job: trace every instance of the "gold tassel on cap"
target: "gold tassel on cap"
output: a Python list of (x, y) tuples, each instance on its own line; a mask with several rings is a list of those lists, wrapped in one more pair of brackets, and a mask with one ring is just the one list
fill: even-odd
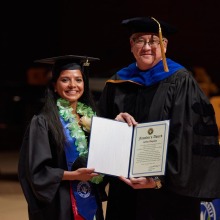
[(159, 39), (161, 47), (162, 60), (163, 62), (164, 70), (165, 72), (169, 72), (168, 65), (167, 67), (166, 57), (165, 55), (163, 41), (162, 36), (162, 32), (160, 24), (155, 18), (151, 17), (158, 25), (159, 27)]
[(87, 57), (86, 62), (83, 63), (83, 66), (90, 66), (90, 62), (89, 64), (88, 59)]

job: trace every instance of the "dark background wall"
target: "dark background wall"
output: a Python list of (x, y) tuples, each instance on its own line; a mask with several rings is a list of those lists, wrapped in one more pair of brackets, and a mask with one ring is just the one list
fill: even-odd
[[(24, 118), (25, 112), (24, 105), (28, 104), (23, 101), (21, 93), (29, 95), (28, 100), (34, 100), (38, 90), (23, 90), (26, 80), (26, 70), (32, 64), (33, 60), (43, 58), (68, 54), (85, 55), (98, 57), (102, 60), (93, 64), (91, 71), (91, 77), (109, 77), (118, 69), (132, 62), (133, 58), (130, 51), (128, 36), (119, 23), (124, 19), (139, 16), (151, 16), (166, 21), (179, 29), (178, 33), (170, 38), (168, 46), (167, 57), (175, 60), (190, 69), (194, 66), (201, 66), (205, 68), (212, 79), (220, 87), (220, 82), (219, 65), (220, 55), (219, 22), (220, 4), (218, 0), (189, 0), (181, 1), (173, 0), (163, 1), (159, 0), (157, 1), (137, 0), (133, 1), (119, 0), (96, 0), (90, 1), (86, 0), (82, 1), (70, 0), (24, 0), (22, 1), (9, 1), (1, 3), (0, 12), (0, 140), (0, 149), (7, 149), (19, 147), (24, 130)], [(32, 103), (28, 103), (29, 107), (35, 105)]]
[(60, 14), (58, 4), (54, 1), (33, 0), (33, 1), (22, 0), (20, 1), (5, 1), (1, 3), (0, 10), (0, 68), (1, 80), (6, 79), (12, 81), (23, 80), (25, 76), (24, 72), (27, 66), (35, 59), (47, 56), (51, 56), (54, 54), (59, 52), (59, 43), (58, 34), (60, 30)]
[(192, 0), (178, 1), (174, 0), (166, 1), (148, 1), (144, 0), (128, 1), (123, 0), (117, 1), (106, 0), (100, 1), (88, 1), (86, 4), (78, 2), (65, 0), (62, 3), (62, 26), (61, 47), (63, 53), (72, 53), (89, 54), (100, 57), (101, 61), (96, 74), (100, 76), (111, 74), (111, 69), (119, 68), (127, 64), (132, 59), (129, 46), (128, 39), (124, 31), (120, 25), (121, 20), (131, 17), (140, 16), (153, 16), (158, 19), (164, 20), (176, 26), (179, 30), (178, 34), (170, 38), (169, 46), (167, 56), (180, 62), (187, 67), (190, 68), (195, 65), (200, 65), (206, 68), (214, 80), (220, 83), (218, 69), (220, 45), (218, 32), (220, 19), (218, 15), (220, 7), (218, 1)]
[(120, 24), (121, 20), (127, 18), (135, 16), (154, 16), (155, 18), (164, 20), (176, 26), (180, 30), (174, 37), (170, 38), (167, 56), (180, 62), (184, 65), (189, 68), (194, 65), (201, 65), (207, 69), (209, 73), (216, 82), (220, 85), (220, 80), (218, 66), (220, 56), (219, 25), (220, 20), (219, 16), (220, 8), (218, 0), (193, 0), (178, 1), (174, 0), (164, 1), (159, 0), (155, 1), (137, 0), (133, 1), (119, 0), (96, 0), (92, 1), (60, 0), (38, 0), (30, 1), (25, 0), (21, 1), (8, 1), (1, 6), (0, 21), (0, 67), (1, 79), (20, 80), (24, 74), (24, 70), (28, 63), (35, 59), (52, 56), (67, 54), (74, 54), (95, 56), (101, 58), (100, 64), (95, 64), (95, 68), (91, 75), (100, 76), (109, 76), (114, 70), (127, 64), (132, 60), (128, 40), (126, 35)]

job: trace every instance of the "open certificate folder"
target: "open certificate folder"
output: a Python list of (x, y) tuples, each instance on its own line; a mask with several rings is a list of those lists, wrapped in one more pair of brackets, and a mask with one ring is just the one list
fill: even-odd
[(146, 123), (141, 123), (136, 126), (130, 126), (126, 123), (110, 119), (94, 116), (93, 115), (92, 121), (90, 139), (88, 160), (87, 167), (91, 168), (95, 168), (95, 172), (109, 175), (129, 177), (152, 176), (157, 176), (164, 175), (165, 171), (167, 148), (169, 128), (169, 120)]

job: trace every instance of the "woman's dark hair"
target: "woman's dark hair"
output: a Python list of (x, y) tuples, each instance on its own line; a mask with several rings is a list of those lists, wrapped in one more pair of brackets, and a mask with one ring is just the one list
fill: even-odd
[[(65, 147), (64, 146), (66, 139), (64, 132), (63, 127), (61, 123), (59, 114), (56, 102), (59, 97), (59, 96), (54, 90), (54, 83), (56, 82), (59, 77), (60, 73), (56, 73), (56, 74), (52, 73), (52, 77), (46, 90), (45, 98), (45, 102), (41, 112), (47, 119), (50, 132), (52, 135), (55, 143), (57, 147), (61, 150)], [(97, 109), (90, 90), (89, 88), (89, 84), (88, 80), (84, 74), (81, 70), (82, 74), (84, 83), (84, 92), (83, 94), (78, 101), (79, 101), (89, 106), (97, 113)]]

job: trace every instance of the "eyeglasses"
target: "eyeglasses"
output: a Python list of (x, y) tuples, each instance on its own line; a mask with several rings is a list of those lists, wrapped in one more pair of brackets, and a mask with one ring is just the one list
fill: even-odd
[(142, 48), (142, 47), (146, 46), (147, 43), (152, 49), (154, 48), (158, 48), (156, 47), (160, 44), (159, 40), (151, 40), (147, 42), (145, 39), (141, 38), (136, 38), (138, 39), (133, 38), (133, 40), (135, 44), (138, 48)]

